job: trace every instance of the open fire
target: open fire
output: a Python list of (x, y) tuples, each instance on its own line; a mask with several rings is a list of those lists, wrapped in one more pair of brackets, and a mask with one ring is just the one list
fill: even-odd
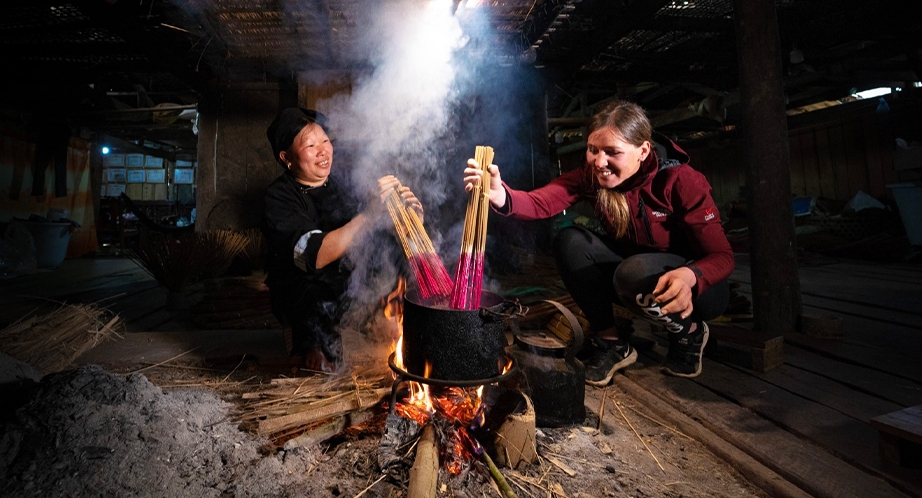
[[(433, 425), (439, 445), (439, 458), (446, 470), (452, 475), (458, 475), (467, 469), (475, 458), (481, 456), (484, 449), (474, 436), (484, 425), (486, 415), (482, 395), (485, 386), (467, 387), (445, 385), (443, 380), (436, 385), (406, 379), (408, 394), (402, 399), (395, 401), (392, 411), (395, 415), (413, 421), (420, 427)], [(407, 371), (403, 358), (403, 299), (406, 288), (405, 282), (402, 278), (397, 288), (387, 299), (385, 315), (396, 323), (398, 335), (393, 351), (393, 364), (400, 370)], [(422, 377), (430, 378), (431, 364), (427, 359)], [(512, 361), (508, 359), (501, 371), (504, 375), (512, 367)], [(402, 382), (400, 376), (394, 372), (395, 382)], [(460, 384), (470, 385), (469, 381)]]
[[(409, 395), (395, 404), (394, 411), (397, 415), (414, 421), (421, 427), (431, 423), (436, 430), (437, 440), (441, 442), (440, 457), (447, 471), (453, 475), (458, 475), (464, 470), (475, 455), (480, 455), (483, 449), (472, 435), (473, 431), (483, 426), (484, 414), (482, 399), (483, 385), (477, 388), (445, 387), (432, 386), (414, 381), (408, 381)], [(404, 368), (401, 356), (402, 336), (395, 348), (396, 357), (395, 364), (400, 368)]]

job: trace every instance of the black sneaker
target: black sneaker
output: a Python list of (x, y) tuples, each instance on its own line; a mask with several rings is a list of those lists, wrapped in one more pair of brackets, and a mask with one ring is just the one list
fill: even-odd
[(585, 364), (585, 375), (587, 384), (595, 386), (605, 386), (610, 382), (615, 372), (632, 364), (637, 360), (638, 353), (625, 339), (614, 341), (596, 340), (597, 347)]
[(709, 336), (708, 326), (703, 321), (698, 323), (697, 330), (693, 333), (669, 333), (669, 349), (664, 367), (664, 372), (670, 375), (682, 377), (695, 377), (701, 374), (702, 368), (702, 355)]

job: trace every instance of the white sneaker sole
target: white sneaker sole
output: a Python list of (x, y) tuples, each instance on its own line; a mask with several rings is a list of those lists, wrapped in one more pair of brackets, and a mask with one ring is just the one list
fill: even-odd
[(621, 361), (615, 364), (610, 370), (608, 374), (604, 379), (597, 381), (586, 379), (586, 384), (598, 387), (603, 387), (610, 383), (613, 377), (614, 373), (621, 369), (625, 368), (636, 362), (638, 355), (636, 349), (632, 348), (631, 353)]
[(704, 349), (709, 338), (709, 329), (706, 323), (702, 322), (704, 327), (704, 331), (698, 365), (696, 371), (692, 373), (687, 373), (675, 372), (664, 367), (663, 372), (669, 375), (678, 377), (691, 378), (699, 376), (702, 371)]

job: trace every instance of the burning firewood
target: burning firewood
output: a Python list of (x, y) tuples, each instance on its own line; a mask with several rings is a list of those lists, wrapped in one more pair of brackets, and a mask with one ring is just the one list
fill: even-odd
[(262, 434), (270, 434), (279, 433), (298, 426), (304, 426), (377, 404), (389, 392), (389, 388), (381, 388), (365, 394), (343, 396), (343, 399), (324, 402), (319, 402), (303, 408), (303, 411), (259, 421), (257, 433)]
[(420, 430), (420, 426), (415, 420), (390, 413), (386, 420), (384, 433), (378, 450), (378, 464), (382, 472), (388, 472), (406, 461), (403, 454), (407, 447), (411, 445)]
[(271, 383), (241, 396), (247, 402), (239, 410), (237, 418), (256, 432), (267, 436), (274, 440), (285, 440), (293, 434), (297, 434), (318, 423), (327, 421), (344, 415), (367, 410), (378, 405), (390, 391), (390, 374), (376, 369), (354, 371), (351, 375), (340, 375), (329, 377), (319, 376), (273, 379)]

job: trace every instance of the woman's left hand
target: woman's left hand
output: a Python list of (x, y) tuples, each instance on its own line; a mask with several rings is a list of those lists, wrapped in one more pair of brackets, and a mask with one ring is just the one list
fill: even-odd
[(414, 210), (420, 218), (422, 220), (424, 213), (421, 203), (409, 187), (401, 185), (397, 190), (401, 198), (406, 206)]
[(692, 269), (684, 266), (665, 273), (659, 278), (653, 294), (657, 303), (668, 303), (661, 307), (661, 313), (666, 314), (679, 313), (682, 319), (688, 318), (693, 310), (693, 289), (697, 282), (697, 277)]
[(415, 211), (422, 221), (424, 211), (421, 203), (409, 187), (402, 185), (397, 178), (392, 175), (387, 175), (378, 180), (379, 191), (381, 202), (385, 202), (395, 190), (405, 205)]

